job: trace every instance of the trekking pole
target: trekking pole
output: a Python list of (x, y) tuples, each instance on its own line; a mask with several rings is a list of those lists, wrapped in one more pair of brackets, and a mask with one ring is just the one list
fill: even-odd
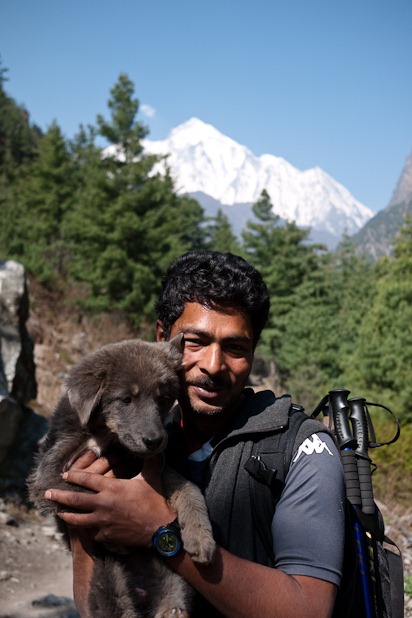
[[(357, 442), (356, 454), (361, 498), (361, 511), (367, 516), (375, 516), (376, 510), (373, 493), (371, 466), (371, 461), (368, 455), (369, 436), (368, 427), (368, 422), (366, 408), (366, 400), (363, 398), (352, 398), (348, 401), (351, 411), (350, 420), (352, 425), (354, 436)], [(372, 594), (372, 599), (376, 616), (382, 616), (382, 606), (381, 591), (377, 577), (379, 567), (378, 562), (376, 538), (372, 534), (370, 530), (365, 530), (365, 538), (368, 552), (369, 580), (371, 584)]]
[[(347, 398), (350, 392), (345, 389), (334, 389), (329, 392), (329, 399), (336, 433), (341, 454), (346, 484), (347, 497), (355, 509), (362, 509), (362, 502), (356, 453), (357, 445), (357, 441), (351, 430), (349, 418), (351, 410)], [(368, 568), (367, 555), (365, 547), (365, 540), (362, 527), (358, 521), (354, 521), (354, 532), (356, 540), (358, 558), (366, 618), (378, 618), (380, 614), (376, 614), (372, 597)]]
[(364, 513), (368, 515), (374, 515), (376, 511), (373, 494), (372, 478), (371, 471), (371, 461), (368, 455), (368, 423), (365, 408), (366, 400), (363, 398), (351, 398), (348, 402), (351, 410), (350, 419), (354, 436), (357, 444), (356, 449), (358, 473), (361, 496), (361, 508)]

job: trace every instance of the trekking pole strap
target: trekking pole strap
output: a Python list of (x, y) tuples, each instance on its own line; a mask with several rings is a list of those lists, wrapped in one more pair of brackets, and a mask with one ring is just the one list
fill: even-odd
[[(369, 447), (374, 448), (391, 444), (397, 441), (400, 435), (401, 428), (400, 423), (398, 419), (391, 409), (386, 406), (382, 404), (373, 403), (365, 401), (365, 407), (370, 429), (372, 427), (371, 436), (373, 439), (373, 441), (369, 442)], [(381, 442), (377, 442), (376, 439), (368, 410), (368, 406), (380, 407), (388, 412), (392, 417), (395, 423), (396, 427), (395, 434), (390, 440)]]

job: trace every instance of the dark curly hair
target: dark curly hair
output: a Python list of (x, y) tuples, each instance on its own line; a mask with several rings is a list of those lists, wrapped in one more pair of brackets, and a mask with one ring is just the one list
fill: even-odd
[(204, 306), (211, 308), (233, 308), (247, 316), (251, 320), (255, 347), (259, 339), (261, 332), (267, 321), (270, 305), (269, 292), (259, 272), (243, 258), (232, 254), (213, 251), (191, 251), (183, 255), (170, 265), (163, 281), (159, 297), (156, 306), (156, 313), (168, 337), (172, 325), (179, 318), (187, 302), (197, 302)]

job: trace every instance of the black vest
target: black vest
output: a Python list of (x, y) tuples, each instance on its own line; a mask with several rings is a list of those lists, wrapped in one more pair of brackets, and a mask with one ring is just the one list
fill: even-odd
[[(285, 461), (290, 461), (292, 451), (307, 437), (316, 431), (327, 431), (322, 423), (310, 419), (303, 413), (290, 415), (292, 405), (290, 396), (277, 397), (270, 391), (254, 392), (246, 388), (245, 399), (231, 425), (225, 432), (213, 439), (214, 450), (199, 484), (205, 496), (216, 542), (234, 555), (264, 565), (273, 566), (272, 552), (268, 550), (267, 538), (270, 534), (270, 526), (274, 511), (273, 495), (279, 496), (284, 483)], [(182, 433), (175, 423), (169, 429), (169, 444), (166, 456), (176, 469), (187, 475), (185, 450), (182, 446)], [(256, 520), (256, 504), (253, 490), (259, 481), (259, 467), (264, 475), (266, 469), (272, 478), (264, 484), (269, 495), (261, 501), (267, 528), (261, 535)], [(198, 596), (193, 618), (205, 617), (216, 618), (222, 615), (202, 598)], [(300, 423), (304, 420), (305, 432), (295, 430), (291, 435), (298, 434), (292, 444), (285, 436), (291, 424)], [(255, 472), (252, 468), (256, 461)], [(260, 490), (257, 495), (263, 496)]]

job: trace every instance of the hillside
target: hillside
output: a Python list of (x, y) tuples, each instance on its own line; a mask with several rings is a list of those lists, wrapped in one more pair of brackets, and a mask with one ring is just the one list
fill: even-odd
[(406, 161), (387, 207), (378, 213), (368, 221), (365, 224), (358, 232), (350, 237), (361, 252), (363, 252), (375, 261), (381, 257), (391, 255), (393, 251), (394, 240), (405, 221), (405, 218), (412, 215), (412, 152), (406, 160)]
[(64, 379), (68, 369), (87, 353), (107, 343), (134, 337), (138, 334), (119, 313), (105, 314), (95, 317), (71, 306), (70, 299), (64, 298), (57, 292), (47, 291), (31, 278), (28, 283), (30, 302), (30, 314), (27, 324), (28, 331), (34, 342), (34, 353), (38, 391), (37, 399), (31, 403), (31, 407), (48, 418), (64, 389)]

